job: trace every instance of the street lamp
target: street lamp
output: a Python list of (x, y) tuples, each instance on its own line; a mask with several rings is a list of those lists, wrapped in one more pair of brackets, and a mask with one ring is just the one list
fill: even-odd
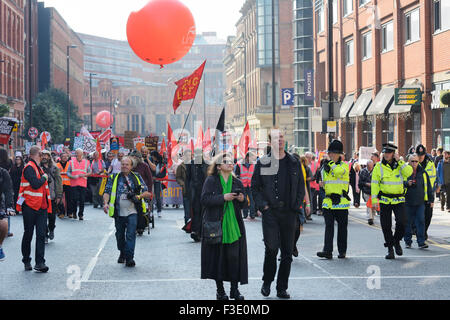
[(67, 137), (70, 137), (70, 90), (69, 86), (70, 80), (70, 49), (73, 48), (77, 48), (77, 46), (75, 45), (68, 45), (67, 48)]
[(274, 128), (276, 125), (276, 93), (275, 72), (275, 22), (275, 0), (272, 0), (272, 93), (273, 123)]
[(90, 73), (89, 76), (90, 80), (89, 85), (90, 83), (90, 116), (91, 132), (93, 129), (93, 114), (92, 97), (92, 76), (98, 75), (95, 73)]

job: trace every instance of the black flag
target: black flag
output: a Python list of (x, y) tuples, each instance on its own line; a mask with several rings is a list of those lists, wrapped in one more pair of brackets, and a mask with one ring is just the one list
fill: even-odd
[(226, 131), (224, 130), (225, 124), (225, 108), (224, 108), (220, 116), (216, 129), (217, 130), (221, 132)]

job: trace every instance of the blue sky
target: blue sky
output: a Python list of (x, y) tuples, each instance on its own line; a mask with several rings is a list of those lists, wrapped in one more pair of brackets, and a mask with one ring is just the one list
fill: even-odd
[[(119, 40), (126, 40), (126, 23), (129, 15), (132, 11), (136, 11), (143, 7), (149, 0), (78, 0), (74, 1), (64, 0), (44, 0), (46, 7), (55, 7), (74, 31)], [(192, 11), (196, 23), (197, 33), (208, 31), (213, 31), (217, 32), (220, 38), (225, 40), (228, 35), (235, 35), (235, 25), (240, 16), (239, 10), (240, 10), (245, 0), (180, 0)]]

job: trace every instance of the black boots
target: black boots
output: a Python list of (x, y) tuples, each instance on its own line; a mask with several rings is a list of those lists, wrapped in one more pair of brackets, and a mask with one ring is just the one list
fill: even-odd
[(226, 294), (223, 286), (223, 282), (221, 281), (216, 281), (217, 290), (216, 297), (217, 300), (229, 300), (229, 298)]
[(270, 287), (271, 283), (269, 281), (268, 283), (264, 282), (261, 289), (261, 293), (264, 297), (268, 297), (270, 294)]
[(388, 247), (388, 255), (385, 256), (386, 259), (395, 259), (394, 251), (393, 247)]
[(399, 241), (398, 243), (397, 241), (397, 244), (396, 242), (394, 246), (395, 248), (395, 252), (398, 256), (402, 256), (403, 255), (403, 251), (401, 246)]
[(238, 289), (238, 282), (232, 282), (231, 284), (230, 297), (231, 299), (240, 300), (244, 300), (244, 296), (241, 295)]
[(332, 253), (326, 252), (317, 252), (317, 256), (321, 258), (331, 259), (333, 258)]

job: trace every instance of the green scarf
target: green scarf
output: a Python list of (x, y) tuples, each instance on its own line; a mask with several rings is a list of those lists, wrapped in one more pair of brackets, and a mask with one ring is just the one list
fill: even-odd
[[(238, 223), (235, 214), (234, 206), (232, 201), (225, 201), (224, 208), (224, 213), (222, 225), (223, 232), (222, 243), (225, 244), (230, 244), (238, 241), (241, 235)], [(227, 182), (224, 181), (223, 176), (219, 174), (221, 183), (223, 190), (223, 194), (231, 193), (232, 188), (232, 176), (230, 175)]]

